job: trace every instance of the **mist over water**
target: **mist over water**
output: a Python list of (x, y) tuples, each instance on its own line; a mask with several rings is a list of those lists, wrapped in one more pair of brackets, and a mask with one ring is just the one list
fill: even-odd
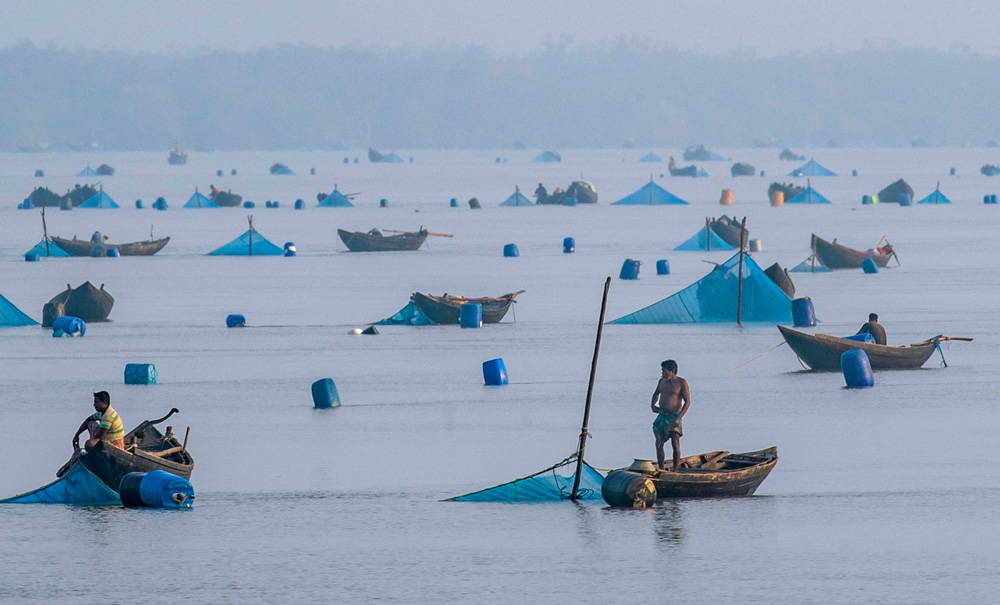
[[(56, 339), (38, 327), (0, 329), (0, 498), (44, 485), (70, 454), (69, 438), (90, 408), (91, 392), (107, 389), (128, 427), (178, 406), (174, 431), (190, 426), (196, 505), (185, 512), (40, 506), (0, 507), (0, 602), (93, 603), (95, 569), (119, 579), (101, 601), (166, 603), (329, 602), (621, 602), (638, 594), (687, 602), (985, 602), (993, 597), (1000, 561), (992, 530), (999, 521), (1000, 480), (993, 469), (1000, 418), (995, 408), (1000, 264), (993, 251), (998, 207), (981, 203), (998, 183), (977, 173), (992, 150), (966, 149), (800, 150), (842, 176), (809, 180), (832, 205), (771, 208), (766, 193), (770, 181), (806, 183), (785, 175), (800, 163), (777, 161), (777, 149), (715, 149), (725, 157), (752, 163), (767, 176), (731, 178), (728, 162), (706, 163), (707, 179), (661, 178), (667, 165), (637, 163), (648, 150), (564, 150), (560, 164), (529, 164), (536, 152), (398, 151), (410, 164), (367, 164), (362, 152), (191, 152), (186, 166), (167, 166), (165, 152), (3, 154), (0, 159), (0, 293), (38, 320), (44, 303), (68, 284), (103, 283), (116, 299), (110, 322), (90, 324), (84, 338)], [(762, 240), (756, 263), (791, 267), (808, 257), (810, 233), (865, 250), (886, 235), (902, 261), (872, 276), (856, 271), (793, 275), (799, 295), (813, 298), (822, 333), (852, 334), (874, 310), (888, 330), (889, 344), (906, 344), (942, 334), (976, 339), (947, 345), (919, 371), (876, 373), (874, 389), (847, 390), (839, 373), (804, 373), (773, 325), (606, 325), (599, 361), (586, 459), (603, 470), (654, 456), (649, 401), (663, 359), (674, 358), (691, 386), (693, 404), (685, 420), (684, 454), (778, 446), (780, 462), (753, 498), (661, 502), (650, 511), (612, 510), (601, 503), (459, 504), (439, 500), (529, 475), (573, 453), (579, 434), (604, 279), (630, 258), (643, 261), (639, 281), (612, 280), (607, 320), (635, 311), (690, 285), (731, 254), (672, 251), (722, 212), (746, 218), (751, 237)], [(170, 235), (171, 243), (153, 258), (22, 260), (42, 234), (39, 212), (14, 209), (35, 185), (63, 192), (87, 163), (114, 165), (117, 174), (99, 180), (121, 210), (46, 210), (49, 234), (87, 238), (98, 229), (120, 243)], [(485, 296), (526, 289), (504, 323), (467, 331), (454, 326), (381, 327), (379, 336), (350, 336), (347, 331), (396, 313), (414, 291)], [(335, 229), (365, 231), (373, 227), (452, 233), (413, 253), (345, 253)], [(551, 190), (583, 176), (601, 192), (597, 206), (499, 208), (516, 186), (528, 196), (541, 181)], [(298, 257), (207, 257), (206, 253), (244, 233), (251, 212), (256, 230), (276, 244), (295, 242)], [(902, 176), (920, 199), (938, 187), (954, 202), (948, 206), (860, 205), (860, 200)], [(258, 208), (182, 209), (189, 195), (212, 184), (241, 194)], [(611, 207), (652, 178), (690, 206)], [(313, 410), (309, 384), (324, 376), (335, 379), (344, 405), (334, 411)], [(156, 363), (160, 385), (121, 385), (125, 363)], [(317, 209), (315, 194), (334, 187), (357, 195), (354, 209)], [(481, 363), (503, 357), (511, 384), (497, 389), (482, 386)], [(248, 328), (226, 329), (228, 313), (244, 313)], [(274, 161), (288, 164), (296, 176), (267, 175)], [(655, 276), (655, 260), (669, 259), (671, 275)], [(734, 190), (734, 206), (718, 205), (723, 188)], [(147, 209), (161, 195), (170, 203), (166, 213)], [(501, 257), (506, 243), (518, 244), (520, 258)], [(562, 253), (563, 237), (575, 237), (576, 253)], [(470, 211), (466, 202), (475, 195), (484, 208)], [(664, 158), (681, 150), (651, 148)]]

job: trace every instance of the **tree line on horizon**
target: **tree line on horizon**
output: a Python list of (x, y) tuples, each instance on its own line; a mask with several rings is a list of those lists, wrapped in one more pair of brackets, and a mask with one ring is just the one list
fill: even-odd
[(177, 144), (188, 150), (336, 148), (547, 148), (619, 147), (627, 140), (639, 147), (682, 147), (695, 142), (724, 148), (776, 143), (806, 146), (843, 145), (983, 145), (1000, 138), (1000, 116), (995, 109), (1000, 58), (920, 49), (867, 50), (835, 55), (809, 54), (763, 58), (747, 54), (708, 56), (623, 43), (573, 50), (552, 47), (524, 57), (500, 57), (481, 47), (421, 50), (335, 49), (283, 46), (242, 53), (217, 51), (185, 55), (67, 50), (22, 43), (0, 51), (0, 150), (97, 142), (106, 149), (161, 150)]

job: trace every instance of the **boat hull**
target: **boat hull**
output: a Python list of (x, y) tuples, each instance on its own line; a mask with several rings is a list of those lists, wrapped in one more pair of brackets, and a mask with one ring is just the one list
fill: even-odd
[(882, 370), (895, 370), (918, 369), (930, 358), (937, 346), (934, 342), (905, 346), (891, 346), (860, 342), (823, 334), (809, 334), (781, 326), (777, 326), (788, 345), (804, 364), (813, 370), (828, 371), (841, 371), (840, 358), (841, 354), (851, 349), (860, 349), (865, 351), (873, 371)]
[(872, 258), (878, 267), (885, 267), (892, 256), (891, 254), (870, 254), (866, 251), (856, 250), (835, 242), (828, 242), (813, 234), (812, 239), (812, 246), (819, 259), (830, 269), (842, 269), (861, 268), (863, 262), (868, 258)]
[(752, 496), (772, 470), (778, 461), (777, 447), (772, 447), (760, 451), (735, 454), (723, 451), (706, 453), (681, 459), (680, 470), (676, 472), (665, 470), (655, 470), (641, 471), (641, 474), (648, 476), (656, 487), (657, 498), (708, 498)]
[[(106, 243), (101, 245), (105, 252), (111, 248), (117, 248), (121, 256), (150, 256), (155, 254), (168, 244), (171, 238), (167, 237), (156, 240), (118, 244), (112, 244)], [(90, 250), (95, 244), (89, 240), (67, 239), (52, 236), (51, 240), (57, 244), (71, 256), (82, 257), (90, 256)]]
[(408, 251), (414, 251), (419, 249), (429, 234), (425, 231), (386, 236), (360, 232), (350, 232), (338, 228), (338, 235), (350, 252)]
[(507, 313), (510, 307), (516, 300), (517, 293), (511, 293), (500, 297), (490, 298), (477, 298), (451, 297), (428, 295), (417, 292), (411, 295), (411, 301), (432, 321), (437, 324), (460, 324), (461, 305), (466, 302), (481, 303), (483, 308), (482, 317), (484, 324), (492, 324), (499, 323)]
[(114, 304), (114, 298), (103, 289), (103, 283), (99, 290), (87, 280), (85, 283), (76, 288), (68, 288), (51, 299), (48, 304), (62, 304), (64, 315), (80, 318), (86, 322), (106, 321)]

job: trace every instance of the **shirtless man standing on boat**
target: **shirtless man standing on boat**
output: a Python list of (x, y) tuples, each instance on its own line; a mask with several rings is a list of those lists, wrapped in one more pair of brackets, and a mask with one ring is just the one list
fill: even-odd
[(672, 470), (676, 472), (679, 466), (680, 454), (680, 439), (682, 435), (682, 426), (681, 419), (689, 408), (691, 400), (689, 387), (687, 381), (677, 375), (677, 362), (669, 358), (661, 363), (662, 374), (651, 398), (651, 410), (658, 415), (653, 424), (657, 455), (657, 469), (665, 470), (664, 444), (669, 440), (672, 446), (673, 454)]

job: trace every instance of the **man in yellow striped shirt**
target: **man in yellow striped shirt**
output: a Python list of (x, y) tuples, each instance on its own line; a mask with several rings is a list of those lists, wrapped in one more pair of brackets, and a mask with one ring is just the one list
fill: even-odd
[(85, 449), (90, 450), (100, 441), (104, 441), (108, 445), (124, 449), (124, 426), (119, 414), (110, 406), (110, 394), (106, 391), (94, 392), (94, 407), (96, 412), (85, 419), (73, 438), (74, 451), (79, 448), (78, 440), (80, 435), (85, 431), (89, 431), (90, 437), (85, 443)]

